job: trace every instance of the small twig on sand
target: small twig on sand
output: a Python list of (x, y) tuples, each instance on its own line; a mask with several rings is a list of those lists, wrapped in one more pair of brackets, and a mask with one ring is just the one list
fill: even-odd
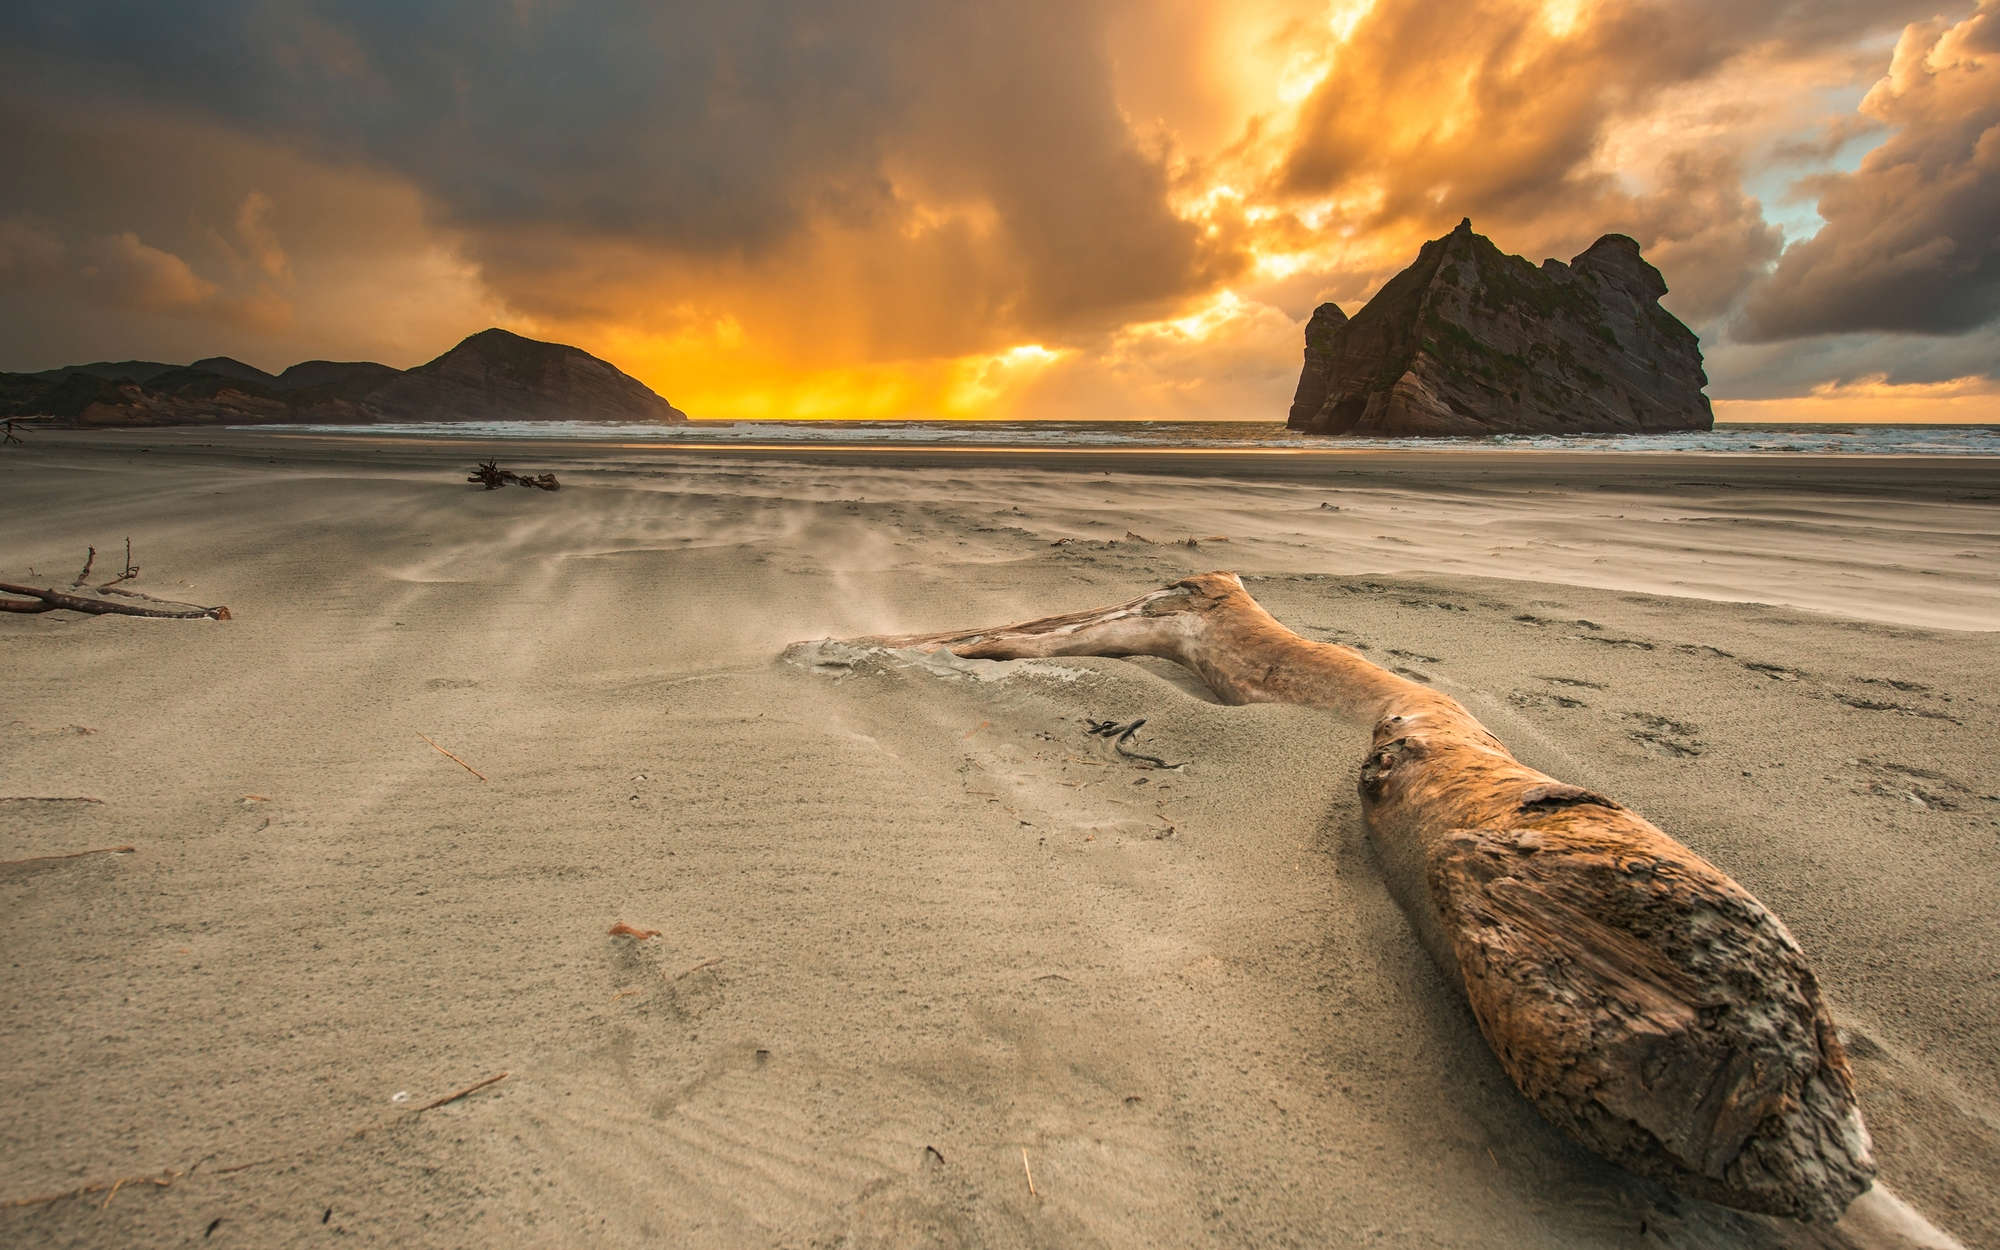
[[(131, 553), (131, 541), (128, 535), (125, 541), (125, 556), (124, 567), (120, 575), (101, 584), (96, 589), (100, 592), (108, 591), (119, 583), (136, 577), (141, 570), (133, 563)], [(150, 599), (152, 596), (137, 596)]]
[(417, 735), (438, 752), (456, 762), (483, 782), (488, 780), (484, 774), (450, 751), (441, 746), (420, 731)]
[(101, 805), (105, 800), (91, 796), (76, 795), (78, 796), (0, 796), (0, 802), (35, 802), (64, 803), (69, 802)]
[(86, 559), (81, 570), (72, 582), (72, 588), (82, 587), (88, 579), (94, 564), (95, 550), (94, 546), (88, 546)]
[(614, 924), (609, 931), (609, 936), (628, 936), (640, 941), (661, 936), (661, 931), (654, 929), (638, 929), (622, 921)]
[(1101, 721), (1086, 719), (1086, 731), (1089, 735), (1110, 739), (1116, 752), (1122, 756), (1161, 769), (1181, 769), (1185, 764), (1171, 764), (1158, 757), (1130, 750), (1125, 745), (1147, 721), (1142, 718), (1125, 724), (1109, 720)]
[(273, 1156), (267, 1158), (211, 1169), (212, 1173), (219, 1175), (233, 1174), (253, 1168), (280, 1161), (285, 1156)]
[(715, 957), (697, 963), (670, 978), (670, 982), (677, 982), (701, 970), (720, 964), (727, 957)]
[(1022, 1147), (1021, 1154), (1028, 1187), (1031, 1196), (1038, 1196), (1029, 1162), (1028, 1153), (1026, 1147)]
[(136, 847), (129, 845), (116, 846), (90, 849), (76, 852), (47, 855), (0, 861), (0, 867), (22, 865), (40, 862), (48, 862), (101, 854), (129, 854), (136, 853)]
[(503, 1072), (477, 1082), (416, 1109), (419, 1113), (441, 1107), (463, 1098), (472, 1093), (505, 1079), (511, 1073)]
[(146, 593), (119, 587), (116, 582), (123, 579), (115, 579), (96, 588), (99, 593), (146, 601), (152, 603), (176, 607), (189, 606), (176, 601), (160, 598)]
[(174, 1170), (170, 1170), (157, 1176), (140, 1176), (119, 1178), (113, 1181), (95, 1182), (61, 1192), (0, 1201), (0, 1210), (47, 1204), (107, 1190), (111, 1191), (101, 1206), (107, 1206), (118, 1189), (129, 1183), (146, 1183), (165, 1188), (184, 1173)]

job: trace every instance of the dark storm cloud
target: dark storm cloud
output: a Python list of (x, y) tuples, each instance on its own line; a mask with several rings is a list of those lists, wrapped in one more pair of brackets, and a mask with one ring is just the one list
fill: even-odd
[(1752, 343), (1857, 330), (1953, 334), (1985, 324), (2000, 315), (2000, 112), (2000, 2), (1987, 0), (1972, 17), (1955, 24), (1940, 20), (1909, 28), (1900, 42), (1889, 74), (1866, 97), (1862, 112), (1893, 128), (1890, 138), (1865, 156), (1856, 171), (1812, 179), (1824, 225), (1814, 236), (1787, 249), (1774, 273), (1751, 294), (1737, 336)]
[[(442, 224), (458, 229), (504, 295), (516, 260), (601, 242), (653, 255), (766, 257), (821, 226), (871, 232), (882, 242), (920, 235), (944, 210), (984, 223), (984, 251), (1008, 259), (978, 267), (986, 300), (1022, 324), (1063, 323), (1199, 288), (1221, 264), (1170, 210), (1161, 163), (1139, 151), (1113, 100), (1099, 15), (1091, 4), (943, 5), (907, 0), (580, 4), (533, 0), (498, 6), (455, 0), (278, 6), (235, 0), (175, 4), (77, 0), (13, 8), (0, 19), (0, 38), (19, 55), (164, 106), (189, 110), (319, 156), (394, 172), (423, 190)], [(522, 284), (530, 295), (539, 285), (530, 263)]]
[(2000, 329), (1989, 328), (1955, 336), (1920, 337), (1879, 334), (1839, 334), (1755, 344), (1726, 339), (1703, 347), (1710, 394), (1717, 399), (1766, 400), (1796, 396), (1826, 384), (1845, 385), (1875, 379), (1889, 386), (1925, 386), (1971, 377), (2000, 378)]

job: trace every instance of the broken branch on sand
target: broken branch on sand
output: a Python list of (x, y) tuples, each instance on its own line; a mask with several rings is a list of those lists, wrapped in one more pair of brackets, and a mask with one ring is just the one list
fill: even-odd
[(131, 845), (115, 846), (89, 849), (80, 851), (29, 857), (18, 859), (0, 861), (0, 867), (24, 865), (33, 863), (57, 861), (101, 854), (136, 854), (136, 847)]
[(415, 1109), (419, 1113), (438, 1108), (463, 1098), (472, 1093), (505, 1079), (511, 1073), (502, 1072), (493, 1076), (486, 1078)]
[(65, 1191), (28, 1197), (0, 1200), (0, 1210), (48, 1204), (109, 1190), (109, 1194), (102, 1205), (107, 1206), (118, 1190), (127, 1184), (145, 1183), (165, 1188), (184, 1174), (179, 1171), (170, 1170), (157, 1176), (142, 1176), (118, 1178), (112, 1181), (94, 1182)]
[(998, 627), (858, 641), (885, 647), (943, 649), (963, 659), (1155, 655), (1193, 669), (1225, 704), (1272, 702), (1327, 708), (1373, 725), (1373, 746), (1359, 770), (1363, 817), (1391, 888), (1447, 980), (1460, 987), (1504, 1071), (1547, 1119), (1608, 1159), (1701, 1199), (1811, 1221), (1834, 1221), (1873, 1183), (1875, 1169), (1846, 1057), (1812, 971), (1784, 926), (1737, 882), (1615, 800), (1560, 782), (1521, 763), (1455, 699), (1372, 664), (1351, 648), (1304, 639), (1273, 619), (1229, 572), (1188, 578), (1123, 604)]
[[(95, 559), (95, 547), (89, 547), (81, 570), (70, 586), (72, 591), (82, 589), (85, 593), (77, 594), (46, 587), (0, 582), (0, 591), (24, 598), (0, 599), (0, 611), (31, 614), (60, 610), (70, 610), (95, 615), (121, 615), (168, 619), (232, 619), (225, 606), (207, 606), (157, 598), (137, 592), (117, 588), (119, 583), (137, 576), (139, 569), (132, 563), (130, 541), (128, 537), (124, 570), (119, 576), (95, 587), (85, 586)], [(103, 599), (98, 595), (111, 595), (141, 600), (157, 606), (149, 607)]]
[[(174, 603), (170, 606), (152, 607), (116, 602), (44, 588), (0, 582), (0, 592), (26, 597), (22, 599), (0, 599), (0, 611), (32, 614), (64, 609), (95, 615), (122, 615), (169, 619), (210, 619), (225, 621), (232, 618), (227, 607)], [(168, 604), (172, 601), (152, 600), (157, 603)]]
[(553, 472), (545, 472), (538, 475), (526, 475), (499, 468), (495, 459), (476, 464), (466, 479), (469, 483), (480, 484), (487, 490), (497, 489), (509, 483), (553, 492), (561, 488)]
[(458, 756), (435, 742), (426, 735), (419, 732), (418, 736), (422, 739), (436, 751), (457, 763), (483, 782), (488, 780), (485, 775)]

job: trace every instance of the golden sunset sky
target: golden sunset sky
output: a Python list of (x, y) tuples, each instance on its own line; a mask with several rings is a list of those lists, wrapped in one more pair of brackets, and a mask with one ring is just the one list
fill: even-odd
[(1665, 303), (1701, 335), (1720, 419), (2000, 421), (2000, 1), (1476, 0), (1076, 0), (972, 4), (919, 0), (302, 3), (31, 1), (0, 13), (0, 369), (29, 370), (88, 360), (232, 355), (271, 370), (311, 357), (417, 364), (488, 324), (582, 346), (631, 372), (696, 418), (1283, 419), (1298, 372), (1305, 317), (1329, 298), (1350, 312), (1464, 215), (1505, 251), (1567, 259), (1607, 231), (1633, 235), (1673, 288)]

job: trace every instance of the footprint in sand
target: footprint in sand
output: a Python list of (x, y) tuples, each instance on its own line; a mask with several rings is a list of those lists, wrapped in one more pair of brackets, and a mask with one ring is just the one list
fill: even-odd
[(1586, 708), (1590, 705), (1580, 699), (1556, 693), (1540, 691), (1515, 691), (1508, 696), (1508, 701), (1515, 706), (1523, 708), (1536, 708), (1553, 707), (1567, 709)]
[(1936, 710), (1895, 702), (1837, 693), (1834, 697), (1839, 702), (1851, 708), (1867, 711), (1889, 711), (1912, 717), (1942, 721), (1955, 725), (1962, 724), (1958, 718)]
[(1627, 736), (1636, 742), (1671, 758), (1691, 758), (1701, 755), (1707, 746), (1697, 738), (1697, 727), (1652, 713), (1631, 712), (1624, 714), (1626, 720), (1634, 722), (1641, 727), (1629, 730)]
[(2000, 802), (2000, 796), (1978, 795), (1966, 784), (1942, 772), (1885, 760), (1860, 757), (1849, 759), (1848, 764), (1859, 776), (1854, 792), (1904, 802), (1923, 810), (1956, 811), (1976, 798)]

